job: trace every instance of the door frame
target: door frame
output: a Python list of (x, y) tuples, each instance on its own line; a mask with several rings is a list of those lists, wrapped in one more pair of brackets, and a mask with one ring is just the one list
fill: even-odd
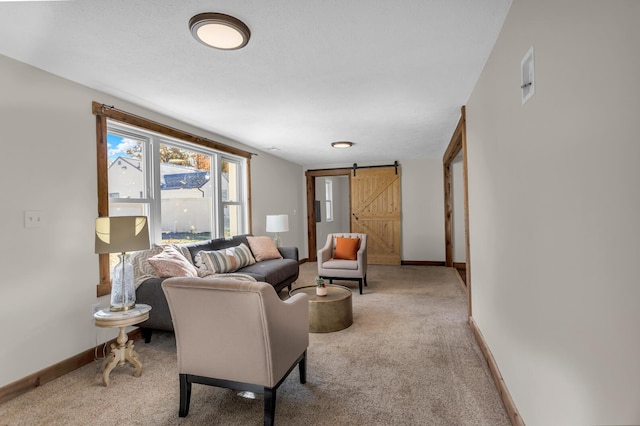
[[(317, 260), (317, 245), (316, 222), (316, 211), (315, 204), (316, 192), (315, 190), (317, 177), (346, 176), (349, 178), (349, 187), (350, 185), (352, 168), (337, 168), (333, 169), (309, 170), (305, 171), (306, 181), (307, 215), (308, 249), (308, 258), (309, 262), (313, 262)], [(349, 216), (351, 216), (351, 203), (349, 203)]]
[(463, 105), (461, 108), (461, 115), (458, 123), (443, 157), (444, 189), (445, 227), (445, 242), (446, 266), (450, 267), (454, 267), (453, 252), (453, 222), (452, 175), (452, 163), (459, 153), (462, 152), (463, 168), (464, 214), (465, 238), (465, 253), (466, 257), (465, 262), (465, 287), (467, 295), (468, 305), (468, 315), (470, 318), (472, 314), (471, 293), (470, 250), (469, 233), (468, 179), (467, 154), (466, 125), (466, 109)]

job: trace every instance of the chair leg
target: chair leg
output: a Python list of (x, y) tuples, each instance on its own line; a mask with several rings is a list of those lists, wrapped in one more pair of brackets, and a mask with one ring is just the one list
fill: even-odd
[(141, 328), (141, 332), (144, 339), (145, 343), (150, 343), (153, 329), (149, 328)]
[(358, 279), (359, 289), (359, 294), (363, 294), (363, 279)]
[(364, 285), (367, 286), (368, 286), (367, 282), (367, 278), (365, 274), (364, 279)]
[(186, 417), (188, 414), (190, 402), (191, 390), (192, 384), (188, 379), (186, 374), (179, 374), (180, 388), (180, 398), (179, 413), (179, 417)]
[(305, 351), (301, 360), (298, 365), (299, 369), (300, 383), (305, 385), (306, 381), (306, 358), (307, 352)]
[(264, 426), (273, 426), (274, 424), (276, 403), (276, 389), (268, 388), (264, 388)]

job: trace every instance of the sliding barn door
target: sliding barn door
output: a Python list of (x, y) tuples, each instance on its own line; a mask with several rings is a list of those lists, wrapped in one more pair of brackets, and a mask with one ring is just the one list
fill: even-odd
[(367, 251), (369, 264), (399, 265), (401, 261), (401, 209), (400, 186), (400, 167), (381, 167), (379, 168), (363, 168), (355, 170), (355, 176), (351, 175), (351, 232), (363, 233), (367, 234)]

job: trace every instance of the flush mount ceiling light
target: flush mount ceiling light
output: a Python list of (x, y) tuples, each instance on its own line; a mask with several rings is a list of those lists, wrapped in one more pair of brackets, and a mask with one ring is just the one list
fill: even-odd
[(335, 142), (332, 142), (331, 145), (332, 147), (337, 148), (349, 148), (354, 145), (353, 144), (353, 143), (349, 141), (339, 141)]
[(189, 27), (193, 36), (200, 42), (208, 46), (223, 50), (233, 50), (242, 48), (248, 43), (250, 36), (250, 30), (243, 22), (231, 16), (219, 13), (203, 13), (195, 16), (189, 21)]

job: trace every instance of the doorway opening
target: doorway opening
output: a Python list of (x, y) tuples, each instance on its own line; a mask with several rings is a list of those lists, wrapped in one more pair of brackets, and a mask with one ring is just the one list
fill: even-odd
[[(466, 290), (468, 302), (468, 316), (472, 316), (469, 232), (468, 192), (467, 152), (466, 129), (466, 113), (465, 106), (462, 106), (460, 119), (443, 157), (444, 188), (445, 224), (445, 242), (446, 266), (455, 267), (459, 271)], [(463, 204), (463, 215), (460, 215), (460, 204)], [(464, 231), (464, 239), (455, 237), (461, 235), (461, 231)], [(459, 246), (464, 240), (464, 252)], [(462, 196), (457, 198), (454, 193)], [(454, 245), (458, 240), (458, 247)], [(461, 199), (462, 203), (455, 201)], [(465, 262), (460, 261), (463, 257)], [(454, 223), (459, 223), (456, 227)]]
[(326, 244), (327, 236), (333, 233), (350, 233), (350, 180), (348, 176), (323, 176), (316, 178), (316, 198), (315, 202), (316, 212), (316, 251), (320, 249)]
[[(309, 261), (313, 262), (317, 260), (317, 256), (318, 244), (324, 245), (329, 228), (333, 228), (336, 224), (324, 226), (318, 224), (327, 223), (326, 208), (327, 210), (326, 197), (326, 186), (323, 187), (322, 193), (317, 189), (319, 184), (326, 185), (326, 179), (338, 178), (346, 181), (347, 193), (347, 218), (351, 217), (350, 204), (350, 191), (348, 191), (350, 183), (350, 175), (351, 169), (343, 169), (308, 170), (305, 174), (306, 176), (307, 198), (307, 215), (308, 245)], [(349, 232), (350, 228), (348, 224), (345, 229), (345, 227), (339, 224), (343, 230), (338, 232)], [(333, 199), (333, 206), (334, 218), (336, 210), (335, 199)], [(322, 232), (327, 231), (327, 233), (318, 233), (318, 227)]]

